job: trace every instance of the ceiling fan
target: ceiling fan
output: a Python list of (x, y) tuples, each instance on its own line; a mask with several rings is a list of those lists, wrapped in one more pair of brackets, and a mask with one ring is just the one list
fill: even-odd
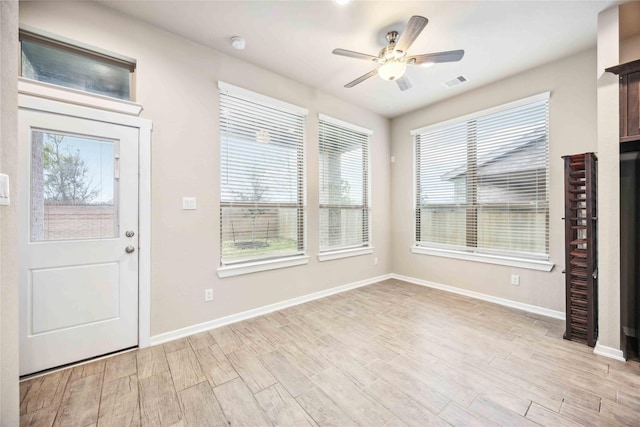
[(343, 49), (334, 49), (332, 54), (370, 61), (379, 64), (376, 68), (368, 73), (346, 84), (344, 88), (350, 88), (377, 74), (384, 80), (395, 80), (402, 91), (409, 89), (412, 85), (408, 77), (405, 73), (407, 65), (429, 65), (437, 63), (454, 62), (460, 61), (464, 55), (464, 50), (457, 50), (426, 54), (407, 56), (407, 51), (426, 26), (428, 22), (427, 18), (415, 15), (411, 17), (402, 35), (395, 31), (391, 31), (385, 36), (389, 44), (381, 50), (377, 56), (370, 55)]

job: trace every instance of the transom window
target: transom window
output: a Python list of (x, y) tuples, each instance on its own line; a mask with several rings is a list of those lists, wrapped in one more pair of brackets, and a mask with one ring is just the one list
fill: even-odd
[(251, 261), (285, 257), (304, 253), (304, 124), (307, 110), (220, 82), (220, 96), (221, 202), (220, 206), (221, 224), (221, 266)]
[(320, 114), (319, 131), (320, 216), (320, 251), (323, 252), (369, 246), (369, 177), (368, 156), (369, 136), (373, 132)]
[(115, 98), (127, 100), (133, 100), (132, 85), (133, 75), (136, 65), (135, 60), (99, 50), (95, 48), (85, 47), (78, 43), (66, 41), (61, 38), (45, 35), (38, 32), (21, 29), (20, 34), (21, 57), (20, 76), (25, 78)]
[(473, 115), (413, 131), (415, 147), (415, 185), (416, 245), (420, 246), (535, 259), (548, 259), (549, 233), (548, 92)]

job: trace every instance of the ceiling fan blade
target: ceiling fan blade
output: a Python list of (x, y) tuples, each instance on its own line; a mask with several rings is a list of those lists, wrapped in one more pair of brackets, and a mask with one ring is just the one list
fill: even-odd
[(401, 91), (404, 91), (409, 89), (413, 86), (410, 80), (406, 74), (405, 74), (400, 78), (395, 80), (397, 84)]
[(406, 62), (410, 65), (417, 65), (431, 63), (438, 63), (455, 62), (459, 61), (463, 58), (464, 54), (464, 50), (456, 50), (452, 51), (449, 51), (434, 53), (419, 55), (412, 56), (407, 58)]
[(406, 53), (415, 40), (424, 29), (428, 22), (427, 18), (421, 16), (414, 15), (410, 19), (405, 29), (401, 34), (399, 39), (396, 44), (396, 49)]
[(351, 88), (376, 74), (378, 70), (377, 71), (377, 68), (368, 73), (348, 83), (343, 87), (347, 88)]
[(376, 56), (374, 56), (366, 54), (348, 50), (338, 48), (333, 50), (332, 53), (336, 55), (344, 56), (357, 59), (361, 59), (365, 60), (374, 61), (378, 59)]

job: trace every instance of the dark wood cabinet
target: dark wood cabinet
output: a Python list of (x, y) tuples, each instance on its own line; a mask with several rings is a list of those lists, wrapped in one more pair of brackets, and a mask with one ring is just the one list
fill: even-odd
[(620, 83), (620, 142), (628, 142), (640, 140), (640, 60), (634, 61), (612, 67), (606, 69), (607, 72), (611, 72), (619, 75)]

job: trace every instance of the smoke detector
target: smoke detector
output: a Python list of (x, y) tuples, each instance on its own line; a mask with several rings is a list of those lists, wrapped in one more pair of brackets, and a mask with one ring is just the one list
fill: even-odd
[(231, 43), (232, 47), (238, 50), (242, 50), (245, 49), (246, 45), (246, 40), (243, 38), (239, 36), (233, 36), (231, 39)]

